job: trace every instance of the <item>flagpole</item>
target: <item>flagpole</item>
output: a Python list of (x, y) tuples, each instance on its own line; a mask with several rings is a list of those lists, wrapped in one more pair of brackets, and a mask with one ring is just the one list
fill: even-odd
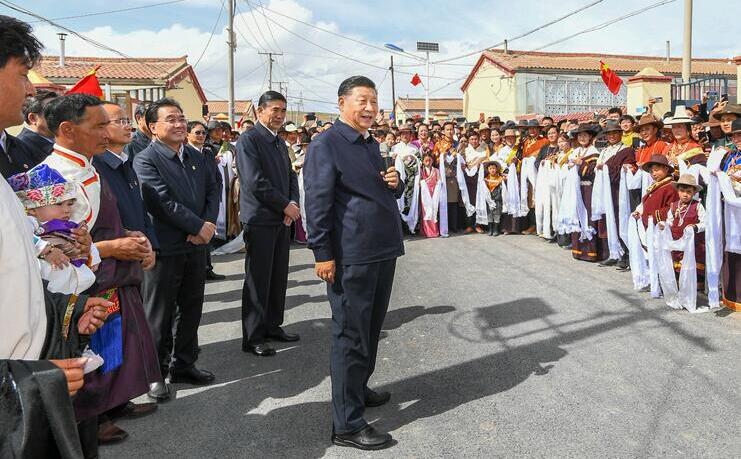
[(425, 124), (429, 119), (429, 96), (430, 74), (430, 55), (428, 50), (426, 53), (426, 62), (427, 82), (425, 86)]

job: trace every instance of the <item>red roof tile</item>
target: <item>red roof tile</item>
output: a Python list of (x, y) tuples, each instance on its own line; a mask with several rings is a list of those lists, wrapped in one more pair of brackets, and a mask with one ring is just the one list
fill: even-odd
[(59, 67), (59, 56), (44, 56), (34, 69), (41, 75), (47, 78), (63, 78), (78, 79), (84, 77), (87, 73), (98, 65), (100, 65), (97, 75), (99, 79), (125, 79), (166, 80), (188, 65), (186, 56), (171, 58), (138, 58), (134, 59), (120, 58), (65, 56), (65, 67)]
[[(208, 100), (207, 103), (210, 114), (224, 113), (228, 113), (228, 101), (224, 100)], [(235, 100), (235, 113), (241, 114), (246, 112), (252, 108), (253, 102), (249, 100)]]
[[(459, 98), (429, 98), (429, 108), (430, 112), (441, 111), (463, 112), (463, 100)], [(397, 107), (403, 111), (424, 111), (425, 106), (425, 102), (424, 98), (405, 98), (401, 99), (397, 99)]]

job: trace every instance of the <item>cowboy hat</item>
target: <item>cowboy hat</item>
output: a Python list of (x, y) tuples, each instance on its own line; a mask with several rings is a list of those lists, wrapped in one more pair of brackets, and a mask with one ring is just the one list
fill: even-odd
[(643, 126), (649, 125), (653, 125), (660, 129), (661, 129), (663, 125), (662, 121), (657, 118), (651, 114), (647, 113), (642, 116), (638, 122), (637, 127), (639, 130)]
[(534, 118), (527, 121), (527, 126), (528, 128), (537, 127), (539, 128), (542, 127), (540, 123), (537, 119)]
[(570, 132), (575, 135), (584, 132), (591, 134), (592, 136), (596, 136), (598, 132), (599, 127), (593, 124), (587, 123), (583, 123), (578, 126), (578, 127), (571, 131)]
[(728, 103), (721, 109), (717, 111), (711, 112), (712, 118), (720, 120), (721, 116), (725, 114), (734, 114), (738, 117), (741, 117), (741, 105), (737, 104), (732, 104)]
[(694, 187), (698, 192), (703, 188), (697, 182), (695, 178), (692, 174), (682, 174), (679, 179), (679, 180), (673, 183), (674, 187), (677, 188), (682, 185)]
[(488, 124), (484, 123), (480, 123), (478, 127), (479, 132), (480, 131), (485, 130), (491, 130), (490, 126)]
[(511, 128), (507, 128), (509, 129), (505, 129), (504, 132), (503, 137), (507, 137), (509, 136), (516, 137), (517, 134), (516, 133), (515, 129)]
[(689, 117), (687, 113), (684, 105), (677, 105), (675, 111), (672, 116), (665, 120), (664, 124), (668, 126), (683, 124), (693, 124), (695, 123), (692, 118)]
[(655, 164), (667, 167), (671, 171), (669, 172), (674, 172), (674, 167), (669, 163), (666, 156), (656, 154), (651, 157), (651, 159), (642, 165), (642, 169), (647, 172), (651, 172), (650, 171), (651, 166)]
[(496, 159), (491, 159), (493, 160), (488, 160), (482, 163), (483, 169), (484, 167), (485, 174), (488, 174), (488, 167), (491, 165), (495, 165), (500, 173), (505, 169), (504, 165), (500, 160)]
[(602, 132), (605, 133), (613, 132), (618, 131), (622, 132), (622, 129), (619, 122), (615, 120), (609, 119), (608, 119), (605, 126), (602, 128)]

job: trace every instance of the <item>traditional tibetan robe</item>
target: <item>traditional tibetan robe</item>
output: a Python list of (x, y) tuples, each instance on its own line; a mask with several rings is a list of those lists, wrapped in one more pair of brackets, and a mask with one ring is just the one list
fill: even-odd
[(468, 166), (468, 167), (472, 168), (476, 167), (484, 161), (488, 160), (490, 152), (485, 144), (481, 144), (478, 148), (473, 148), (470, 144), (466, 149), (464, 153), (465, 160)]
[(78, 183), (78, 193), (70, 220), (79, 223), (86, 221), (88, 228), (92, 228), (96, 221), (100, 207), (100, 180), (97, 172), (88, 158), (81, 154), (55, 144), (52, 153), (42, 163), (58, 171), (68, 181)]
[(494, 204), (494, 206), (487, 205), (487, 215), (489, 224), (500, 224), (502, 213), (502, 189), (503, 177), (500, 173), (496, 175), (487, 175), (485, 179), (485, 184), (490, 195), (490, 199)]
[[(528, 216), (516, 217), (508, 213), (504, 213), (501, 218), (501, 230), (505, 233), (520, 233), (528, 229)], [(510, 150), (508, 155), (505, 159), (505, 164), (509, 167), (515, 167), (517, 172), (517, 177), (520, 181), (521, 161), (517, 156), (517, 145)], [(521, 182), (520, 187), (523, 185)]]
[[(75, 411), (78, 420), (84, 420), (127, 402), (147, 392), (150, 384), (162, 380), (156, 351), (143, 309), (140, 286), (143, 279), (143, 273), (140, 262), (103, 258), (96, 272), (96, 283), (91, 289), (97, 296), (106, 298), (114, 304), (104, 326), (91, 337), (91, 347), (96, 351), (95, 343), (105, 343), (104, 347), (110, 356), (103, 366), (85, 376), (85, 384), (74, 400)], [(94, 242), (118, 239), (126, 235), (121, 221), (116, 198), (107, 184), (102, 183), (100, 217), (91, 231)]]
[(657, 140), (650, 144), (651, 145), (646, 145), (637, 149), (635, 153), (636, 159), (637, 164), (640, 166), (649, 161), (653, 155), (666, 155), (668, 151), (669, 146), (665, 141)]
[[(725, 306), (736, 311), (741, 311), (741, 254), (724, 250), (722, 272), (722, 286), (723, 294), (722, 301)], [(736, 150), (734, 145), (731, 151), (726, 155), (721, 164), (721, 169), (727, 173), (731, 180), (731, 183), (736, 196), (741, 198), (741, 151)]]
[(591, 206), (593, 183), (595, 179), (595, 168), (599, 157), (599, 153), (594, 147), (590, 146), (587, 150), (580, 154), (583, 148), (578, 148), (577, 152), (582, 158), (582, 165), (573, 167), (579, 167), (580, 189), (583, 203), (586, 208), (588, 225), (594, 229), (593, 238), (580, 241), (580, 232), (572, 233), (572, 255), (574, 259), (593, 262), (602, 260), (606, 258), (609, 252), (606, 239), (598, 237), (597, 230), (599, 221), (592, 221), (591, 216)]
[[(625, 147), (622, 142), (617, 144), (608, 146), (601, 152), (598, 162), (603, 164), (608, 168), (614, 213), (618, 227), (618, 232), (620, 231), (619, 224), (619, 196), (619, 188), (621, 172), (624, 165), (629, 165), (633, 167), (636, 165), (635, 152), (633, 148)], [(603, 218), (598, 226), (600, 237), (607, 238), (607, 227)]]
[(690, 140), (683, 143), (675, 142), (670, 145), (667, 152), (667, 158), (670, 164), (675, 167), (676, 175), (678, 172), (679, 160), (683, 161), (689, 166), (696, 164), (707, 165), (707, 158), (702, 147), (697, 143), (691, 140)]
[[(674, 241), (682, 238), (685, 228), (690, 225), (696, 225), (697, 229), (697, 234), (695, 234), (695, 256), (698, 280), (704, 279), (705, 263), (705, 240), (704, 236), (705, 222), (705, 209), (699, 201), (693, 200), (686, 205), (677, 201), (671, 204), (667, 216), (665, 223), (670, 228)], [(681, 269), (683, 258), (683, 252), (673, 251), (672, 256), (675, 271), (678, 275)]]
[(436, 159), (436, 166), (439, 165), (440, 157), (450, 152), (457, 149), (457, 142), (453, 140), (451, 141), (444, 137), (442, 137), (434, 146), (432, 151)]
[(672, 183), (673, 181), (671, 175), (657, 182), (652, 183), (648, 188), (640, 206), (636, 209), (641, 213), (641, 217), (644, 227), (648, 228), (648, 216), (653, 217), (654, 223), (665, 221), (669, 207), (673, 202), (678, 201), (679, 197), (677, 191)]
[(522, 153), (523, 160), (525, 158), (536, 156), (538, 155), (543, 147), (549, 144), (548, 140), (544, 138), (540, 137), (529, 137), (524, 140), (524, 143)]
[(637, 143), (640, 139), (639, 135), (637, 133), (633, 132), (629, 132), (627, 133), (623, 132), (621, 140), (622, 143), (627, 147), (635, 148)]
[(440, 235), (438, 222), (440, 201), (446, 199), (446, 196), (439, 196), (443, 189), (440, 183), (440, 174), (437, 168), (431, 167), (429, 168), (422, 166), (421, 171), (421, 181), (420, 185), (423, 189), (420, 190), (420, 197), (421, 201), (420, 210), (420, 234), (425, 237), (430, 238), (438, 237)]

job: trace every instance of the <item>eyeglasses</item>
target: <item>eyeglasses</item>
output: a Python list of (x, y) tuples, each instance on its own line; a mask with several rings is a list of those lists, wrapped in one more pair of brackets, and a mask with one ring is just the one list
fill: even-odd
[(163, 120), (159, 120), (159, 123), (160, 122), (172, 125), (182, 124), (186, 124), (187, 122), (186, 118), (184, 117), (181, 117), (177, 118), (167, 118)]
[(198, 130), (200, 131), (194, 131), (192, 132), (193, 134), (198, 136), (203, 135), (207, 134), (206, 133), (205, 131)]
[(129, 126), (132, 124), (132, 120), (128, 118), (122, 118), (118, 119), (113, 119), (109, 121), (112, 123), (117, 124), (121, 126)]

